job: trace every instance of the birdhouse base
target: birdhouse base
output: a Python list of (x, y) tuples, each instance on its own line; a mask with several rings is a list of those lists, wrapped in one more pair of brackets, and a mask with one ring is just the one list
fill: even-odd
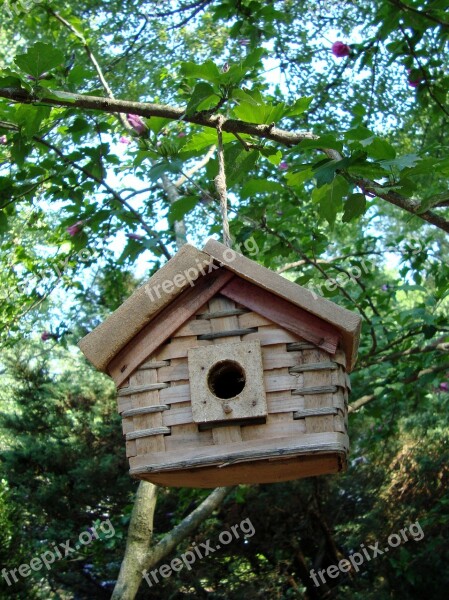
[[(172, 462), (165, 452), (160, 458), (166, 463), (156, 464), (157, 455), (132, 458), (130, 473), (133, 477), (166, 486), (211, 488), (226, 485), (262, 483), (273, 483), (319, 475), (333, 474), (346, 470), (348, 441), (347, 435), (339, 433), (325, 434), (305, 434), (300, 442), (285, 438), (265, 440), (263, 444), (248, 443), (231, 444), (227, 447), (222, 447), (215, 453), (204, 450), (190, 453)], [(145, 464), (150, 459), (153, 464)]]

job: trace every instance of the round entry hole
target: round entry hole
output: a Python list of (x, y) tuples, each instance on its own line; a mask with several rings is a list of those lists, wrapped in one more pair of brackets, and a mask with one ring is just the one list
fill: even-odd
[(215, 396), (221, 399), (229, 399), (234, 397), (241, 393), (244, 388), (246, 383), (246, 379), (244, 370), (237, 362), (229, 360), (217, 362), (209, 371), (207, 383), (210, 390)]

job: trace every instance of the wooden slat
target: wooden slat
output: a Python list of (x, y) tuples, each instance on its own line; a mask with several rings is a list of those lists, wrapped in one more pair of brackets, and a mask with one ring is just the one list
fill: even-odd
[(334, 355), (336, 351), (340, 336), (337, 328), (303, 309), (295, 306), (291, 303), (240, 278), (236, 277), (221, 288), (220, 293), (254, 310), (284, 328)]
[(300, 388), (292, 390), (292, 395), (312, 395), (323, 394), (334, 393), (338, 390), (336, 386), (321, 386), (317, 385), (315, 386)]
[(265, 440), (269, 440), (273, 438), (290, 437), (290, 436), (295, 437), (304, 434), (306, 431), (306, 426), (304, 422), (294, 421), (291, 414), (281, 413), (277, 414), (269, 414), (265, 425), (259, 425), (249, 426), (242, 428), (242, 436), (243, 440), (254, 440), (258, 439)]
[(224, 331), (217, 331), (217, 332), (198, 335), (198, 340), (213, 340), (222, 338), (237, 337), (255, 333), (257, 332), (257, 328), (251, 328), (241, 329), (235, 328), (237, 329), (233, 329)]
[(206, 320), (198, 320), (195, 318), (191, 318), (178, 329), (176, 331), (172, 336), (178, 338), (180, 337), (204, 334), (207, 334), (211, 332), (210, 322)]
[(276, 324), (256, 312), (251, 311), (241, 315), (238, 319), (239, 326), (242, 328), (261, 327), (268, 326), (272, 326)]
[(133, 386), (135, 387), (130, 386), (125, 388), (120, 388), (118, 391), (118, 396), (121, 397), (128, 396), (149, 391), (154, 391), (163, 389), (169, 386), (167, 383), (152, 383), (154, 384), (149, 384), (141, 386)]
[(170, 365), (170, 361), (157, 361), (151, 360), (140, 365), (139, 370), (152, 369), (156, 369)]
[(165, 445), (167, 451), (177, 451), (181, 454), (184, 453), (186, 448), (195, 448), (207, 446), (212, 446), (214, 443), (212, 435), (212, 430), (198, 431), (197, 424), (189, 423), (184, 425), (175, 425), (171, 427), (171, 435), (165, 437)]
[(166, 411), (162, 416), (163, 425), (168, 426), (181, 425), (186, 424), (193, 423), (193, 418), (191, 406), (191, 402), (184, 402), (177, 404), (172, 404), (170, 410)]
[(163, 367), (158, 370), (158, 377), (159, 381), (164, 382), (172, 382), (182, 380), (188, 380), (189, 378), (188, 365), (187, 358), (183, 358), (179, 359), (173, 359), (169, 367)]
[(279, 392), (275, 392), (267, 393), (267, 397), (268, 414), (284, 413), (285, 412), (290, 413), (301, 408), (301, 399), (297, 396), (292, 396), (290, 391), (283, 391)]
[(319, 408), (302, 409), (295, 412), (293, 416), (294, 419), (302, 419), (306, 417), (324, 416), (333, 415), (338, 415), (338, 409), (333, 407), (321, 407)]
[(176, 358), (183, 358), (187, 359), (188, 349), (212, 344), (212, 340), (198, 340), (196, 336), (190, 336), (192, 337), (171, 338), (170, 343), (163, 344), (155, 353), (154, 356), (158, 358), (168, 359), (172, 360)]
[(334, 370), (338, 368), (338, 364), (334, 362), (328, 361), (329, 362), (315, 363), (308, 363), (300, 365), (297, 365), (288, 369), (290, 373), (299, 373), (309, 371), (330, 370)]
[(150, 414), (164, 411), (169, 409), (169, 405), (156, 405), (152, 406), (135, 408), (127, 410), (122, 413), (122, 418), (128, 418), (132, 417), (146, 414)]
[(212, 312), (210, 311), (202, 313), (197, 314), (196, 317), (198, 319), (205, 319), (207, 320), (224, 317), (240, 315), (251, 312), (246, 308), (229, 308), (231, 309), (217, 310)]
[(266, 326), (264, 327), (259, 327), (257, 332), (245, 336), (245, 340), (260, 340), (261, 346), (271, 345), (294, 342), (298, 340), (299, 337), (285, 330), (278, 326)]
[(144, 430), (140, 430), (136, 431), (126, 434), (126, 440), (132, 440), (140, 438), (155, 436), (163, 434), (170, 434), (170, 428), (166, 427), (160, 427), (154, 428)]
[(168, 306), (160, 312), (158, 316), (141, 330), (114, 358), (108, 365), (108, 372), (115, 381), (118, 386), (170, 336), (208, 300), (214, 296), (234, 275), (223, 268), (216, 271), (198, 279), (193, 287), (185, 291)]
[(299, 342), (287, 343), (287, 350), (288, 352), (299, 351), (308, 350), (312, 350), (316, 349), (316, 346), (307, 342), (301, 342), (303, 341)]

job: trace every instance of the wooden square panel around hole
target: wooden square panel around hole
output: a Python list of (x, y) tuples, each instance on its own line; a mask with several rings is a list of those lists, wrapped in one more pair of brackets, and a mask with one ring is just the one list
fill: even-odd
[(193, 419), (195, 423), (222, 422), (258, 418), (267, 416), (267, 405), (264, 384), (261, 349), (259, 340), (246, 342), (217, 344), (213, 346), (195, 348), (188, 350), (188, 361)]

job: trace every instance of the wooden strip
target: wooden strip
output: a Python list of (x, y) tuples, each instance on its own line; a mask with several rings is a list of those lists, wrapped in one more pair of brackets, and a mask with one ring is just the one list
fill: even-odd
[(289, 368), (289, 373), (299, 373), (309, 371), (330, 370), (334, 370), (338, 368), (338, 364), (330, 361), (330, 362), (315, 363), (311, 363), (299, 365)]
[[(290, 414), (287, 419), (285, 419), (274, 422), (268, 422), (264, 425), (242, 427), (242, 440), (267, 440), (284, 436), (298, 436), (306, 433), (306, 429), (305, 422), (299, 420), (293, 421)], [(287, 417), (287, 415), (283, 415), (282, 416)]]
[(126, 456), (128, 459), (137, 455), (137, 450), (136, 443), (135, 439), (130, 441), (126, 442)]
[(144, 430), (136, 431), (126, 434), (126, 439), (127, 441), (145, 437), (149, 437), (164, 434), (170, 434), (171, 430), (167, 427), (159, 427), (157, 428), (153, 428)]
[(158, 370), (158, 380), (162, 382), (171, 382), (189, 379), (188, 364), (187, 359), (182, 358), (180, 359), (173, 359), (169, 367), (163, 367)]
[(290, 352), (294, 351), (311, 350), (316, 349), (316, 345), (305, 342), (293, 342), (287, 344), (287, 351)]
[(197, 319), (204, 319), (208, 320), (218, 318), (231, 316), (242, 315), (251, 312), (246, 308), (230, 308), (232, 309), (219, 310), (212, 312), (208, 312), (195, 315)]
[[(304, 388), (329, 388), (334, 385), (333, 375), (339, 371), (331, 371), (327, 369), (319, 371), (304, 371)], [(318, 415), (305, 417), (306, 428), (309, 433), (333, 431), (334, 419), (334, 415)], [(318, 410), (331, 407), (333, 399), (333, 392), (329, 390), (328, 394), (321, 391), (316, 394), (309, 394), (304, 397), (304, 410)], [(325, 364), (329, 362), (329, 356), (324, 352), (317, 349), (313, 350), (303, 350), (303, 359), (305, 364), (321, 363)]]
[(239, 326), (242, 328), (255, 327), (272, 326), (276, 324), (256, 312), (250, 311), (252, 312), (247, 312), (239, 317), (238, 320)]
[(257, 328), (249, 328), (245, 329), (236, 329), (228, 331), (218, 331), (214, 333), (210, 333), (198, 335), (198, 340), (212, 340), (227, 337), (237, 336), (241, 336), (257, 332)]
[(332, 355), (336, 352), (340, 336), (337, 328), (303, 309), (236, 276), (221, 289), (220, 293), (252, 309), (291, 332), (327, 351)]
[(168, 387), (169, 383), (153, 383), (155, 384), (141, 385), (143, 386), (120, 388), (118, 391), (118, 396), (121, 397), (132, 395), (149, 391), (154, 391), (163, 389)]
[(196, 280), (195, 287), (186, 290), (158, 314), (157, 318), (146, 325), (114, 358), (108, 365), (107, 370), (118, 386), (170, 336), (206, 302), (212, 298), (234, 275), (225, 269), (220, 269)]
[(152, 369), (156, 369), (170, 365), (170, 361), (166, 360), (162, 361), (156, 361), (152, 360), (152, 361), (147, 362), (140, 365), (139, 370)]
[(211, 345), (213, 341), (207, 340), (199, 341), (195, 335), (191, 337), (171, 338), (169, 343), (164, 344), (155, 352), (154, 356), (159, 358), (168, 359), (184, 358), (187, 359), (188, 351), (191, 348), (207, 345)]
[(317, 394), (334, 393), (338, 390), (336, 386), (313, 386), (313, 387), (294, 389), (292, 391), (292, 395), (306, 395)]
[(230, 444), (226, 446), (215, 446), (192, 449), (180, 456), (179, 450), (161, 453), (137, 456), (130, 459), (131, 473), (135, 474), (145, 472), (176, 469), (186, 469), (196, 466), (204, 466), (208, 464), (218, 464), (241, 460), (253, 460), (281, 456), (285, 457), (300, 454), (309, 454), (313, 452), (337, 452), (346, 455), (349, 443), (347, 435), (337, 432), (328, 432), (324, 433), (303, 434), (299, 437), (280, 437), (266, 440), (262, 439), (242, 441), (238, 444)]
[(171, 435), (164, 437), (167, 452), (168, 451), (176, 451), (182, 455), (185, 451), (186, 448), (197, 448), (203, 446), (213, 446), (214, 443), (212, 435), (212, 430), (198, 431), (196, 424), (189, 423), (184, 425), (176, 425), (171, 427)]
[(193, 417), (192, 410), (190, 401), (185, 403), (173, 404), (169, 410), (163, 414), (163, 426), (169, 426), (192, 424), (193, 422)]
[(323, 407), (319, 408), (303, 409), (296, 411), (293, 415), (293, 419), (301, 419), (307, 417), (321, 416), (334, 415), (338, 415), (338, 409), (333, 407)]
[(293, 342), (298, 340), (298, 336), (295, 335), (278, 326), (267, 326), (265, 327), (259, 327), (257, 333), (248, 334), (245, 339), (249, 341), (258, 339), (262, 346)]
[(284, 412), (291, 413), (296, 410), (299, 410), (302, 406), (301, 399), (297, 397), (291, 395), (291, 391), (283, 391), (281, 392), (275, 392), (267, 393), (266, 397), (267, 401), (268, 412), (269, 414), (284, 413)]
[(194, 335), (195, 336), (202, 334), (206, 334), (211, 332), (211, 326), (209, 321), (205, 320), (198, 320), (194, 318), (191, 318), (178, 329), (176, 331), (173, 335), (173, 337), (180, 338), (178, 337), (190, 336)]
[(144, 407), (140, 407), (127, 410), (122, 413), (122, 418), (128, 418), (140, 415), (161, 412), (169, 409), (169, 406), (164, 404), (165, 405), (156, 405)]

